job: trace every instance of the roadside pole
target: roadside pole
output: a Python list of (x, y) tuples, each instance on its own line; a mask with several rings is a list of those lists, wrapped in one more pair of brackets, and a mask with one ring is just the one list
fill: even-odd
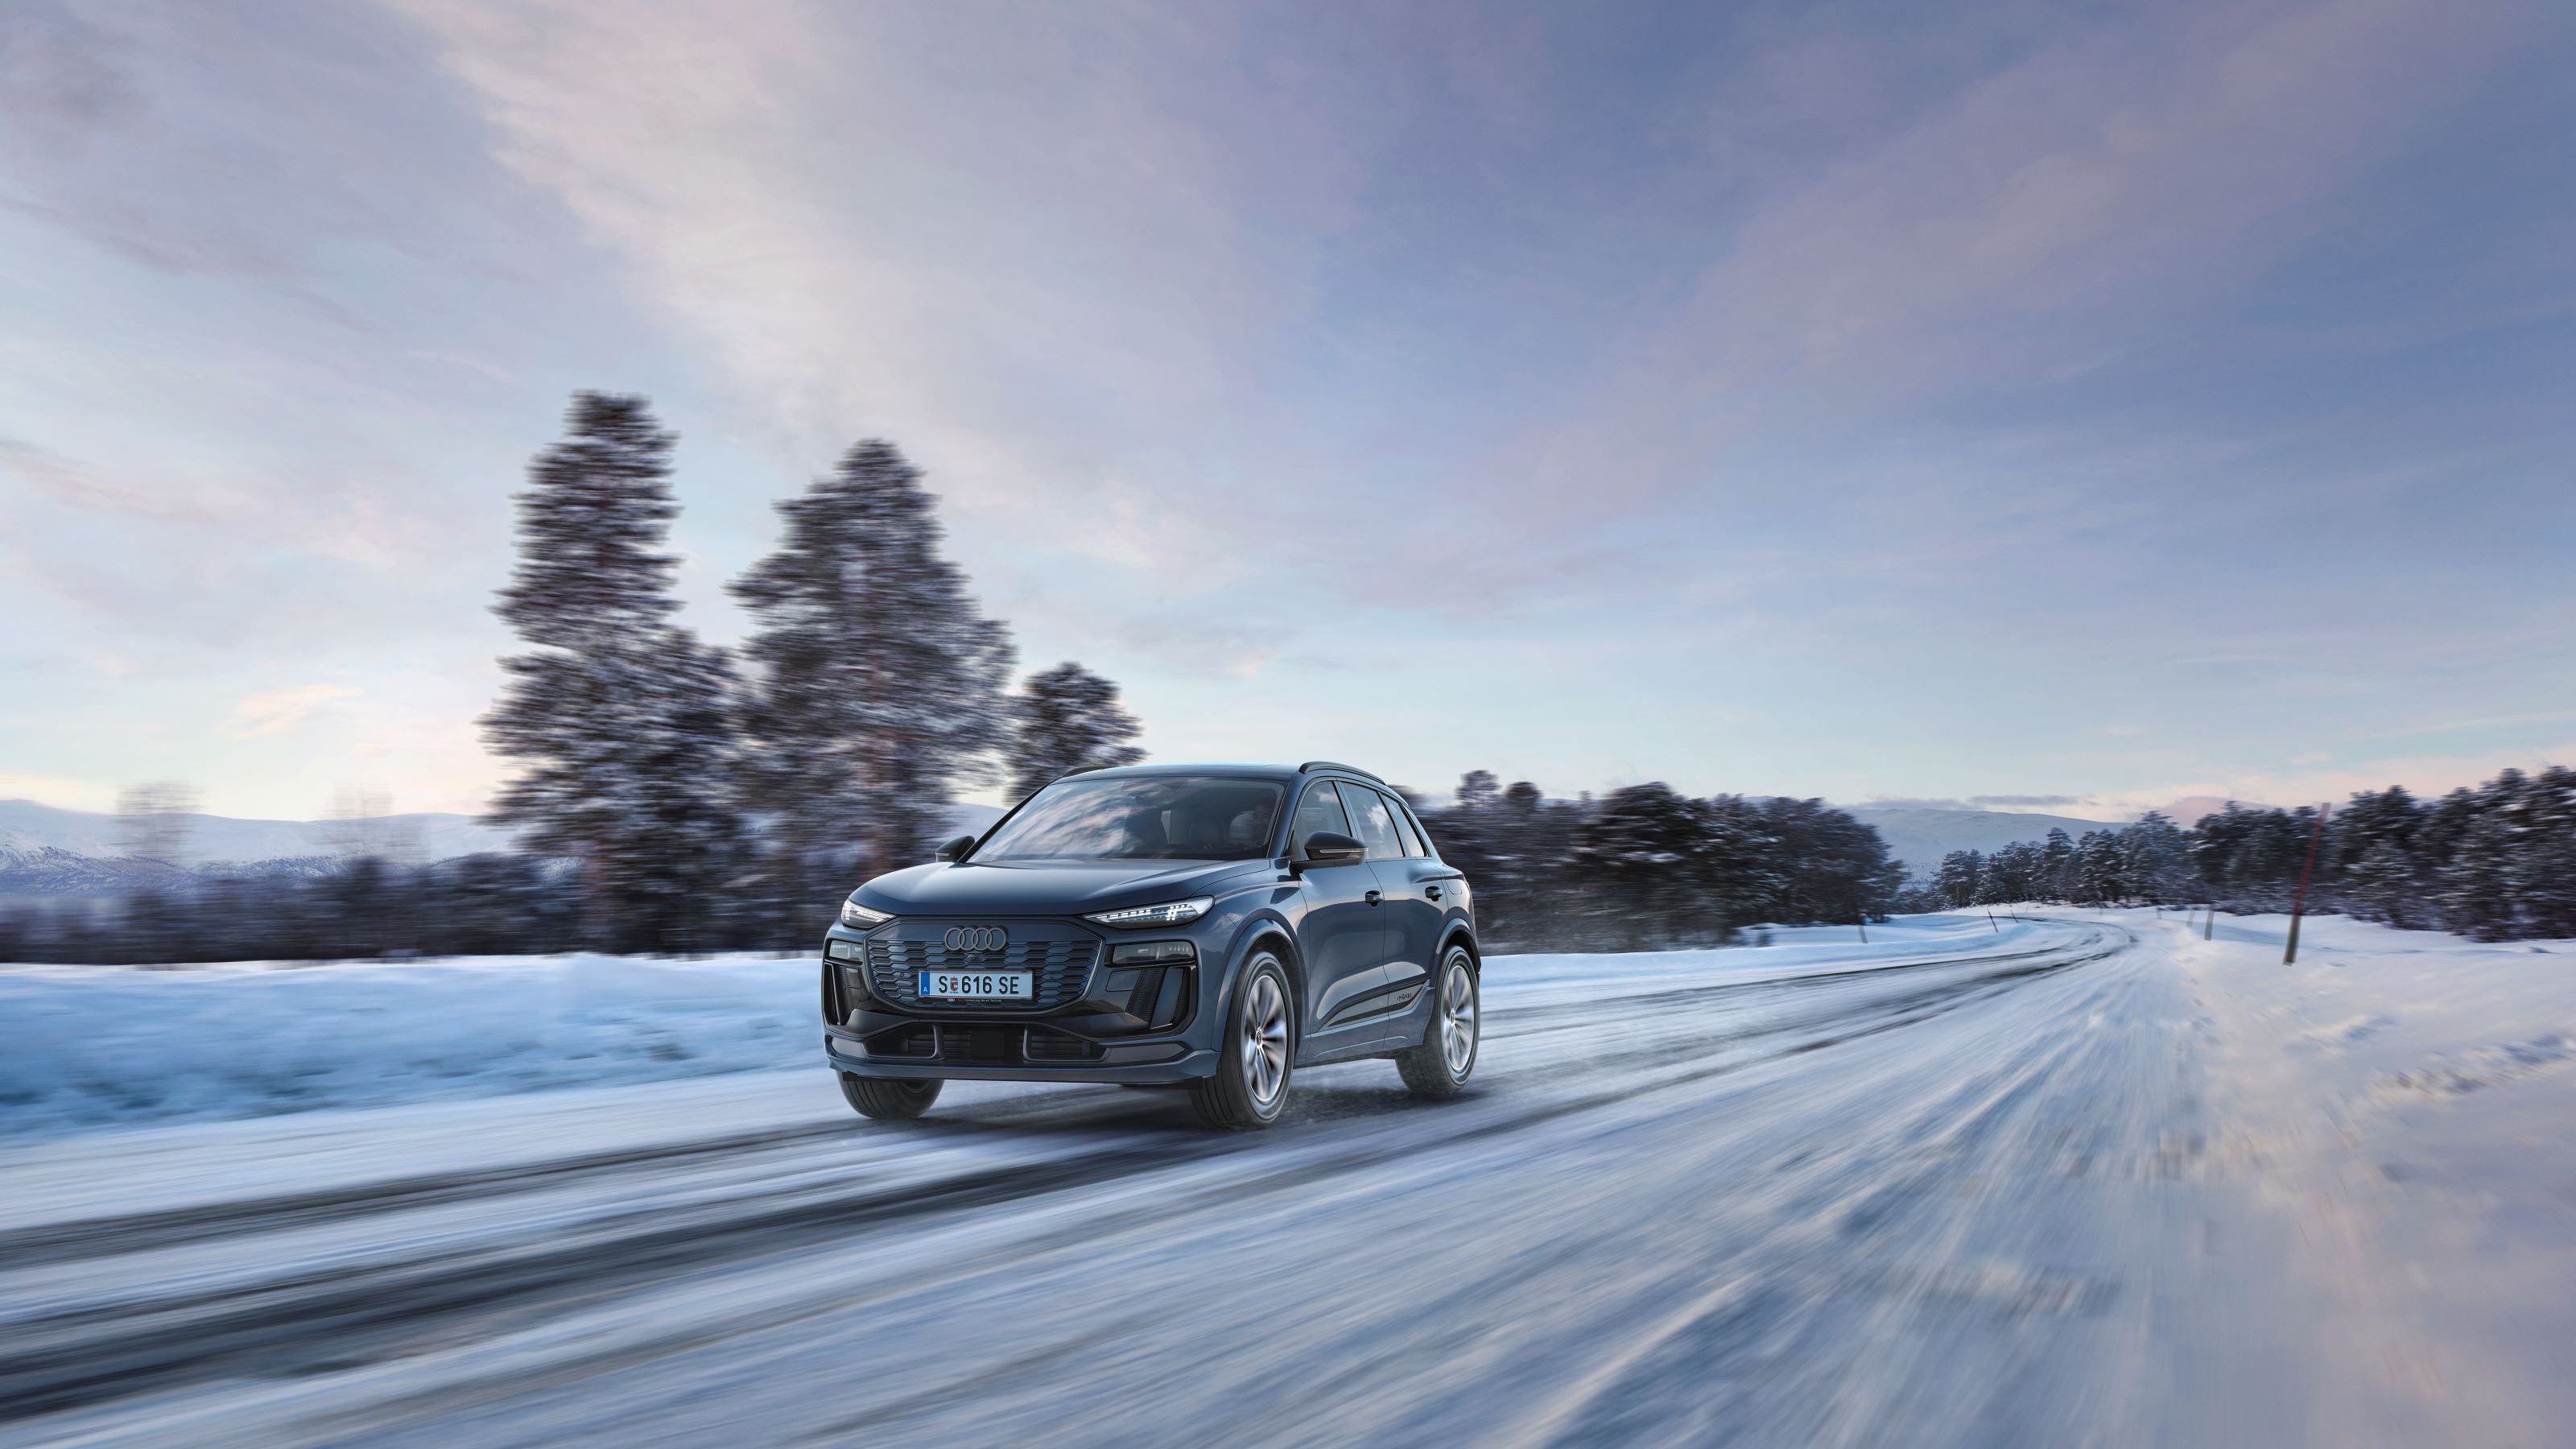
[(2294, 896), (2294, 904), (2283, 961), (2285, 965), (2295, 963), (2297, 953), (2305, 895), (2308, 888), (2323, 828), (2331, 805), (2321, 805), (2313, 826), (2300, 881)]
[(1987, 913), (1989, 917), (1990, 925), (1996, 934), (2000, 934), (2000, 928), (1990, 907), (1989, 906)]
[(2204, 940), (2209, 941), (2214, 941), (2214, 922), (2215, 908), (2213, 903), (2204, 907)]
[(1867, 943), (1865, 910), (1856, 918), (1859, 929), (1860, 943), (1866, 945)]

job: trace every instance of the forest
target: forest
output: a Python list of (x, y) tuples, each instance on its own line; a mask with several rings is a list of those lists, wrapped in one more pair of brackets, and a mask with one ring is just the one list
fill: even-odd
[(2442, 930), (2487, 941), (2576, 937), (2576, 771), (2554, 765), (2534, 773), (2508, 769), (2477, 787), (2461, 787), (2428, 802), (2399, 787), (2355, 793), (2339, 807), (2283, 809), (2231, 805), (2184, 830), (2155, 812), (2132, 824), (2071, 838), (2061, 829), (1987, 853), (1953, 851), (1927, 882), (1906, 892), (1898, 908), (1920, 910), (2027, 901), (2084, 904), (2210, 904), (2225, 912), (2289, 911), (2307, 874), (2306, 907), (2405, 928)]

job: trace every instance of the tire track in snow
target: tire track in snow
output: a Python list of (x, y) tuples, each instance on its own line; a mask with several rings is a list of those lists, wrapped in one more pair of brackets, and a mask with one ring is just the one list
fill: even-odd
[[(205, 1293), (31, 1315), (6, 1324), (15, 1349), (0, 1371), (0, 1424), (224, 1376), (277, 1377), (339, 1370), (509, 1328), (725, 1263), (783, 1253), (925, 1218), (1030, 1201), (1233, 1155), (1286, 1155), (1271, 1170), (1226, 1178), (1221, 1191), (1231, 1200), (1295, 1190), (1347, 1172), (1446, 1146), (1479, 1141), (1913, 1024), (2026, 981), (2105, 958), (2128, 944), (2126, 932), (2096, 928), (2059, 946), (1726, 984), (1721, 993), (1873, 980), (1930, 968), (2003, 968), (1745, 1030), (1712, 1034), (1681, 1027), (1659, 1047), (1588, 1064), (1577, 1078), (1630, 1078), (1521, 1105), (1483, 1094), (1491, 1109), (1427, 1133), (1390, 1132), (1338, 1150), (1306, 1134), (1214, 1139), (1192, 1132), (1057, 1160), (1019, 1161), (933, 1179), (783, 1201), (758, 1188), (638, 1228), (600, 1233), (585, 1242), (511, 1242), (353, 1270), (318, 1270)], [(282, 1227), (525, 1189), (520, 1168), (377, 1188), (284, 1203)], [(663, 1163), (793, 1147), (812, 1128), (682, 1144), (659, 1162), (651, 1150), (540, 1164), (538, 1183), (571, 1175), (655, 1170)], [(1765, 1037), (1796, 1037), (1771, 1048), (1666, 1071), (1678, 1061)], [(252, 1204), (241, 1204), (208, 1233), (266, 1231)], [(1133, 1093), (1070, 1112), (1134, 1121)], [(1048, 1106), (1013, 1101), (976, 1110), (987, 1119), (1047, 1115)], [(1591, 1009), (1611, 1023), (1638, 1010), (1636, 996), (1598, 998)], [(1204, 1211), (1201, 1193), (1181, 1193), (1151, 1216)], [(96, 1244), (133, 1229), (114, 1219), (88, 1224)], [(82, 1240), (65, 1232), (33, 1248), (63, 1254)]]

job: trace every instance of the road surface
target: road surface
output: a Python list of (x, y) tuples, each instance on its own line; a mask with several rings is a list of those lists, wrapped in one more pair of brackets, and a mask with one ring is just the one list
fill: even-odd
[(1267, 1134), (1208, 1136), (1167, 1091), (956, 1085), (921, 1123), (862, 1122), (818, 1070), (77, 1136), (0, 1156), (0, 1444), (1066, 1443), (1071, 1444), (2292, 1444), (2517, 1441), (2510, 1405), (2464, 1414), (2431, 1340), (2308, 1242), (2310, 1220), (2229, 1155), (2231, 1110), (2206, 1081), (2216, 1021), (2177, 958), (2179, 929), (2128, 916), (2008, 922), (1930, 917), (1848, 944), (1808, 931), (1775, 948), (1665, 956), (1500, 958), (1489, 971), (1484, 1057), (1471, 1096), (1418, 1103), (1383, 1062), (1300, 1073), (1291, 1120)]

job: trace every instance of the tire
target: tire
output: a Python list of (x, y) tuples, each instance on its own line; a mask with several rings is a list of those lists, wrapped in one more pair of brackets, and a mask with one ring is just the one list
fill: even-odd
[(1431, 1019), (1421, 1045), (1398, 1053), (1395, 1058), (1402, 1081), (1416, 1095), (1443, 1097), (1459, 1094), (1472, 1074), (1480, 1051), (1481, 1015), (1480, 986), (1472, 954), (1463, 946), (1455, 946), (1444, 956)]
[(941, 1080), (904, 1080), (863, 1078), (844, 1073), (840, 1075), (841, 1089), (850, 1106), (862, 1116), (878, 1120), (910, 1120), (920, 1117), (937, 1099), (945, 1082)]
[(1284, 965), (1266, 950), (1251, 957), (1235, 990), (1220, 1043), (1217, 1075), (1189, 1086), (1191, 1104), (1202, 1125), (1223, 1131), (1266, 1128), (1282, 1116), (1293, 1069), (1294, 1025), (1293, 997)]

